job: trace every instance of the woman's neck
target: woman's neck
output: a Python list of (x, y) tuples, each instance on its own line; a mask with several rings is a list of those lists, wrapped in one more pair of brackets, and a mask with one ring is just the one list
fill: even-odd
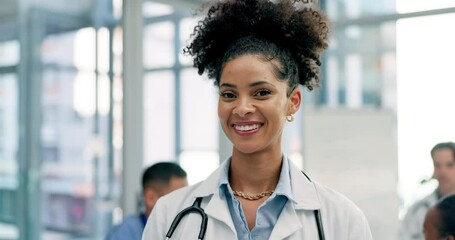
[(251, 154), (244, 154), (234, 150), (229, 171), (229, 178), (230, 184), (233, 190), (251, 193), (258, 193), (275, 189), (279, 179), (282, 162), (282, 153), (276, 154), (265, 153)]

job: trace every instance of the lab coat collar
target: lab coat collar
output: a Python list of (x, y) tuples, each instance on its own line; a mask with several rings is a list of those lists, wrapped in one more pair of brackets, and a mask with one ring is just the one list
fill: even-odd
[[(227, 222), (222, 219), (231, 219), (229, 211), (224, 194), (220, 192), (219, 182), (222, 166), (221, 166), (215, 171), (195, 189), (193, 197), (211, 197), (208, 204), (205, 208), (206, 213), (211, 216), (224, 222), (235, 232), (232, 220)], [(321, 206), (315, 186), (301, 171), (298, 167), (293, 164), (285, 155), (283, 159), (289, 163), (291, 182), (291, 187), (294, 197), (292, 202), (295, 210), (311, 210), (320, 209)], [(226, 160), (221, 164), (224, 165), (230, 162)], [(223, 209), (223, 211), (219, 210)]]
[[(229, 209), (224, 194), (220, 194), (219, 182), (221, 171), (224, 168), (221, 166), (215, 171), (195, 189), (194, 193), (194, 198), (201, 197), (205, 198), (206, 196), (210, 199), (205, 207), (203, 207), (207, 215), (222, 222), (226, 224), (235, 235), (236, 233), (234, 224), (230, 215)], [(225, 161), (221, 164), (228, 164), (229, 161)]]
[(282, 211), (272, 231), (269, 239), (284, 239), (291, 235), (298, 230), (303, 228), (303, 224), (297, 215), (296, 211), (293, 207), (291, 203), (288, 201), (287, 203), (282, 210)]
[[(295, 201), (292, 201), (296, 209), (312, 210), (319, 209), (321, 206), (315, 186), (301, 171), (298, 167), (293, 164), (285, 155), (283, 159), (289, 163), (290, 172), (291, 180), (291, 186)], [(217, 199), (221, 199), (224, 195), (220, 193), (219, 182), (222, 166), (220, 166), (217, 170), (212, 173), (209, 177), (198, 186), (194, 193), (196, 195), (193, 197), (206, 197), (212, 195), (217, 195)], [(222, 164), (222, 165), (230, 163), (226, 159)]]
[(320, 209), (321, 205), (315, 185), (303, 174), (304, 173), (287, 158), (285, 159), (289, 162), (291, 179), (291, 186), (295, 201), (295, 209), (309, 210), (313, 210)]
[(194, 192), (195, 198), (198, 197), (206, 197), (214, 194), (219, 196), (217, 197), (220, 198), (220, 191), (219, 184), (221, 172), (224, 167), (223, 168), (224, 165), (229, 163), (230, 161), (229, 160), (225, 160), (217, 170), (212, 173), (209, 177), (200, 183), (200, 184)]

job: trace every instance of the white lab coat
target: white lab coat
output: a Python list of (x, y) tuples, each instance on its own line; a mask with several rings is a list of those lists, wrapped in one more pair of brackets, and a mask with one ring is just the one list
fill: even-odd
[(426, 214), (429, 209), (437, 203), (438, 199), (438, 190), (435, 190), (433, 193), (418, 201), (411, 206), (408, 210), (405, 216), (400, 225), (398, 240), (423, 240), (425, 239), (423, 231), (423, 225)]
[[(369, 224), (361, 210), (345, 197), (330, 189), (308, 180), (295, 165), (289, 161), (292, 192), (297, 203), (287, 201), (271, 234), (269, 239), (274, 240), (286, 239), (291, 240), (318, 240), (318, 232), (313, 210), (320, 209), (325, 236), (325, 240), (372, 240)], [(166, 234), (175, 216), (184, 209), (192, 205), (196, 197), (204, 197), (201, 205), (208, 217), (208, 222), (205, 240), (232, 240), (237, 239), (235, 228), (231, 218), (228, 206), (223, 194), (219, 190), (220, 168), (205, 180), (197, 184), (173, 192), (159, 199), (150, 216), (143, 234), (142, 240), (155, 240), (166, 239)], [(199, 233), (201, 221), (200, 215), (193, 213), (184, 217), (176, 229), (171, 239), (183, 239), (187, 240), (196, 239)]]

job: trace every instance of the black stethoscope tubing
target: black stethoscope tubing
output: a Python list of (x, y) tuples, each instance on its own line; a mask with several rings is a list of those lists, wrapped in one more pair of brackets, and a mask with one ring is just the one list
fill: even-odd
[[(172, 223), (166, 235), (166, 240), (170, 239), (173, 233), (184, 216), (191, 213), (191, 212), (195, 212), (199, 214), (202, 218), (200, 230), (198, 237), (198, 240), (203, 240), (205, 236), (207, 225), (208, 218), (206, 213), (201, 207), (202, 197), (198, 197), (191, 206), (186, 208), (177, 214)], [(319, 209), (313, 211), (314, 213), (318, 230), (319, 240), (325, 240), (325, 237), (323, 228), (322, 221)], [(311, 182), (311, 180), (306, 174), (302, 172), (309, 181)]]
[(192, 206), (186, 208), (177, 214), (172, 223), (166, 235), (166, 240), (169, 240), (176, 229), (182, 218), (186, 215), (192, 213), (190, 212), (195, 212), (199, 214), (202, 218), (199, 235), (198, 236), (198, 240), (203, 240), (206, 232), (208, 219), (207, 215), (203, 209), (201, 207), (202, 197), (197, 197)]

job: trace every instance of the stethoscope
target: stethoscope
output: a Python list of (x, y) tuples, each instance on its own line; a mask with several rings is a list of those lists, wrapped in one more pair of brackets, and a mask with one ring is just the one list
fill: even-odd
[[(208, 217), (204, 210), (201, 207), (202, 197), (197, 197), (191, 207), (186, 208), (177, 214), (172, 223), (166, 235), (166, 240), (169, 240), (176, 229), (178, 225), (184, 216), (193, 212), (198, 213), (202, 218), (200, 229), (198, 237), (198, 240), (203, 240), (206, 233)], [(323, 228), (322, 221), (319, 209), (315, 209), (317, 210), (313, 210), (315, 217), (318, 230), (319, 240), (325, 240), (324, 232)], [(302, 172), (309, 181), (311, 182), (311, 179), (303, 172)]]

